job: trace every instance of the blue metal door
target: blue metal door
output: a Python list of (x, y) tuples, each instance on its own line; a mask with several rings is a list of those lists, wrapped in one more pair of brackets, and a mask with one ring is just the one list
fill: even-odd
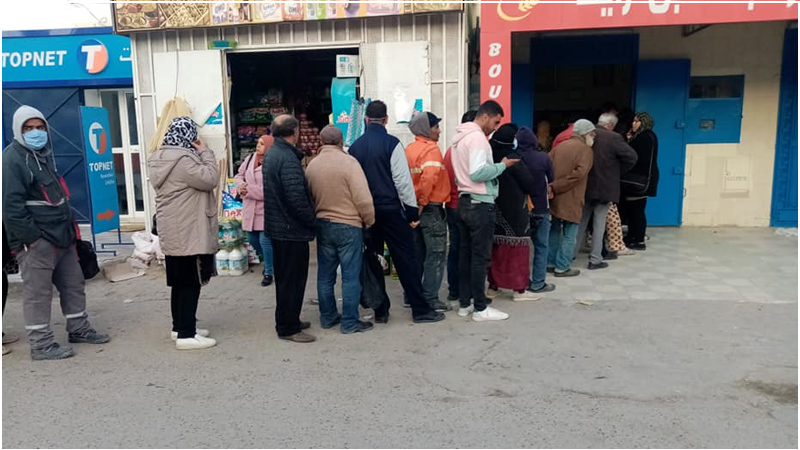
[(784, 227), (798, 227), (798, 33), (797, 29), (788, 29), (785, 34), (781, 81), (774, 175), (771, 218), (771, 226)]
[(80, 114), (81, 98), (81, 89), (69, 88), (51, 88), (47, 89), (4, 89), (2, 114), (3, 118), (3, 148), (13, 140), (12, 122), (14, 113), (20, 105), (27, 105), (37, 108), (43, 113), (49, 124), (56, 163), (59, 174), (63, 176), (71, 193), (71, 204), (77, 221), (83, 223), (89, 223), (91, 215), (87, 184), (85, 158)]
[(637, 65), (636, 86), (636, 110), (650, 113), (655, 122), (654, 130), (658, 138), (658, 163), (660, 174), (657, 196), (648, 200), (646, 213), (649, 225), (660, 226), (680, 226), (682, 222), (682, 210), (684, 191), (685, 148), (684, 131), (685, 110), (689, 84), (690, 60), (640, 60)]

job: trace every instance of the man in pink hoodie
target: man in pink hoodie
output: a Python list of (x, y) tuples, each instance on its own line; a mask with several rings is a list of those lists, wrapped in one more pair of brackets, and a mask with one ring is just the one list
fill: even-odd
[[(451, 149), (453, 167), (459, 194), (460, 236), (461, 243), (459, 268), (460, 276), (459, 299), (460, 303), (459, 316), (464, 317), (471, 314), (474, 321), (488, 321), (505, 320), (509, 315), (490, 306), (485, 291), (487, 272), (490, 263), (495, 222), (495, 202), (499, 189), (498, 177), (509, 167), (515, 164), (520, 160), (504, 158), (500, 163), (494, 164), (491, 147), (486, 137), (496, 130), (505, 115), (502, 108), (496, 101), (490, 100), (481, 105), (474, 121), (461, 124), (457, 129)], [(470, 299), (474, 299), (474, 305), (470, 304)]]

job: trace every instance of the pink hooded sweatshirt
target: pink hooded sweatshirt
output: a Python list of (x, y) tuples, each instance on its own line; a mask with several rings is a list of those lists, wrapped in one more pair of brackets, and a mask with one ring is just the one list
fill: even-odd
[(491, 147), (485, 134), (478, 124), (471, 122), (467, 122), (458, 126), (451, 148), (452, 158), (452, 163), (458, 188), (459, 195), (469, 194), (472, 200), (487, 203), (494, 203), (499, 191), (499, 183), (497, 179), (506, 169), (505, 163), (494, 163)]

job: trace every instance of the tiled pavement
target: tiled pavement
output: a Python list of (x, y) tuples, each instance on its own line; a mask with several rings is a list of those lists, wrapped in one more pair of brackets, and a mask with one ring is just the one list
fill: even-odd
[[(649, 228), (648, 250), (609, 262), (610, 268), (592, 271), (587, 270), (588, 254), (580, 253), (572, 267), (581, 270), (581, 275), (573, 278), (556, 278), (549, 274), (546, 282), (556, 284), (556, 290), (545, 295), (546, 298), (564, 302), (614, 300), (709, 300), (769, 303), (796, 303), (798, 299), (798, 240), (796, 234), (776, 232), (774, 228)], [(241, 286), (241, 278), (215, 278), (208, 290), (225, 292), (240, 291), (246, 298), (259, 293), (258, 289)], [(162, 279), (163, 271), (151, 268), (149, 276), (124, 283), (126, 288), (131, 287), (136, 293), (162, 289), (163, 285), (145, 286), (151, 278)], [(307, 292), (308, 297), (316, 297), (315, 274), (316, 261), (313, 243), (311, 253), (311, 267)], [(107, 249), (118, 249), (120, 259), (130, 254), (132, 247), (113, 246)], [(98, 237), (98, 243), (116, 241), (116, 234), (107, 233)], [(399, 283), (387, 280), (391, 290), (400, 289)], [(101, 253), (100, 260), (110, 260), (113, 255)], [(441, 298), (446, 298), (446, 281), (442, 285)], [(123, 241), (130, 241), (129, 234), (123, 234)], [(95, 279), (92, 284), (104, 281)]]
[(548, 283), (556, 283), (557, 289), (546, 296), (565, 301), (586, 300), (713, 300), (743, 302), (796, 303), (798, 298), (797, 276), (798, 272), (797, 237), (776, 235), (775, 229), (763, 228), (651, 228), (647, 250), (609, 262), (610, 268), (591, 271), (587, 270), (587, 255), (582, 252), (572, 266), (581, 270), (581, 275), (574, 278), (560, 278), (548, 277)]

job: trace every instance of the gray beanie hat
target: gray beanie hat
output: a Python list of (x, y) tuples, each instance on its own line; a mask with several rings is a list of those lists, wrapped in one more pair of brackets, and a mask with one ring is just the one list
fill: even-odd
[(596, 130), (595, 126), (591, 121), (584, 119), (579, 119), (574, 123), (573, 130), (573, 135), (578, 136), (583, 136), (591, 132)]

